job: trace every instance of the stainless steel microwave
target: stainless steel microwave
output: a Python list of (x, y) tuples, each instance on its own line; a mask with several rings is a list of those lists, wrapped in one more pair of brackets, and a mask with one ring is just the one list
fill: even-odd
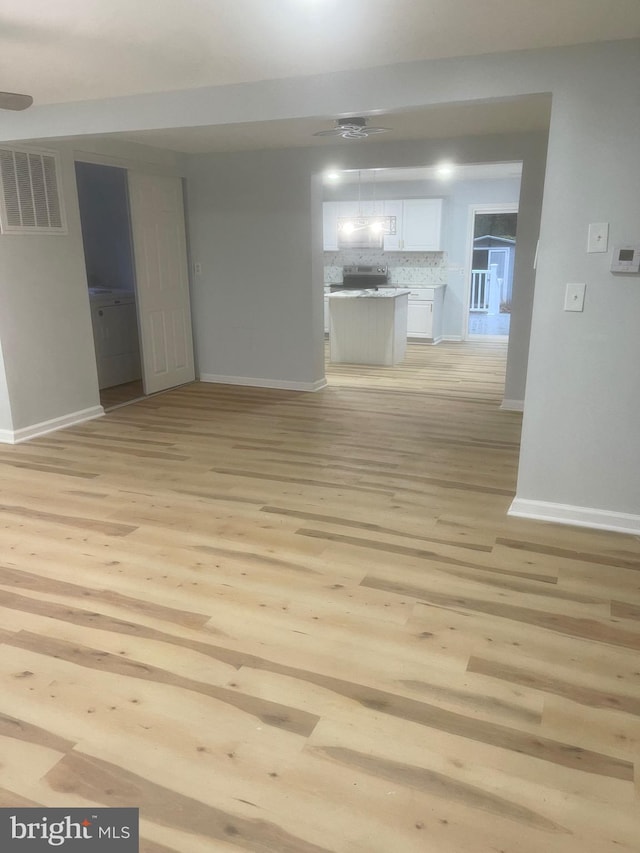
[(337, 227), (338, 249), (348, 248), (363, 249), (382, 249), (384, 245), (384, 235), (395, 233), (396, 227), (396, 217), (386, 216), (370, 216), (363, 215), (354, 217), (339, 217)]
[(376, 231), (370, 227), (371, 222), (369, 217), (364, 216), (360, 217), (338, 218), (338, 249), (350, 248), (361, 249), (379, 249), (383, 248), (384, 238), (382, 231)]

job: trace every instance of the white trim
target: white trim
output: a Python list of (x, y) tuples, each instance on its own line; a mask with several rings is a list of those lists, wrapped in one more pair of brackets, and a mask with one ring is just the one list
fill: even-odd
[(463, 340), (462, 336), (460, 335), (443, 335), (442, 338), (443, 341), (460, 342)]
[(504, 399), (503, 400), (500, 406), (500, 409), (510, 411), (523, 412), (524, 408), (524, 400)]
[(476, 343), (507, 343), (509, 339), (509, 335), (492, 335), (475, 334), (471, 335), (467, 335), (466, 341)]
[(300, 382), (284, 380), (266, 379), (251, 377), (228, 376), (204, 373), (199, 376), (199, 381), (209, 383), (228, 384), (242, 386), (260, 387), (278, 389), (314, 392), (322, 389), (327, 386), (327, 382), (326, 378), (312, 382)]
[[(184, 177), (184, 169), (179, 168), (178, 163), (156, 161), (147, 157), (152, 156), (158, 149), (151, 150), (142, 143), (124, 143), (129, 146), (133, 145), (141, 149), (146, 147), (146, 151), (142, 151), (139, 156), (132, 152), (117, 154), (106, 151), (85, 149), (72, 147), (71, 151), (74, 162), (81, 162), (96, 165), (110, 166), (122, 169), (126, 171), (137, 171), (151, 174), (168, 175), (178, 177)], [(122, 143), (116, 143), (121, 149)]]
[(103, 407), (99, 405), (35, 424), (14, 431), (6, 430), (0, 430), (0, 443), (15, 444), (65, 428), (76, 425), (105, 415)]
[(407, 341), (420, 342), (424, 343), (428, 345), (436, 345), (444, 340), (443, 336), (439, 336), (435, 338), (430, 337), (419, 333), (414, 334), (407, 334)]
[(640, 515), (624, 513), (592, 508), (568, 505), (542, 501), (522, 499), (515, 497), (508, 511), (508, 515), (512, 516), (532, 519), (554, 523), (567, 524), (583, 527), (606, 530), (636, 535), (640, 534)]

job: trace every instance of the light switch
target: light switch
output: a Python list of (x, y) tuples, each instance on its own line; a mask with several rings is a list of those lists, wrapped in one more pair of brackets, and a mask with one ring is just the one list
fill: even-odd
[(586, 286), (584, 283), (567, 283), (565, 295), (564, 310), (567, 311), (582, 312), (584, 307), (584, 302)]
[(590, 223), (588, 230), (588, 239), (587, 252), (592, 253), (607, 252), (608, 240), (609, 223)]

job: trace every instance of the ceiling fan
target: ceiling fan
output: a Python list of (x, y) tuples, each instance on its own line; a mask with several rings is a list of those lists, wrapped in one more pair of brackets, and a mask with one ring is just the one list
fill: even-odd
[(5, 92), (0, 92), (0, 109), (19, 111), (24, 110), (33, 104), (33, 98), (29, 95)]
[(338, 136), (346, 139), (366, 139), (369, 135), (387, 132), (390, 128), (367, 126), (367, 119), (363, 117), (353, 117), (351, 118), (341, 118), (337, 119), (335, 128), (316, 132), (312, 135), (322, 137)]

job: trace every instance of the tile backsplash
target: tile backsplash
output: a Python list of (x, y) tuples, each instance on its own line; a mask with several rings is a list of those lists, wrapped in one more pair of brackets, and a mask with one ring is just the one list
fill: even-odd
[(430, 285), (447, 283), (447, 260), (445, 252), (418, 253), (414, 252), (383, 252), (379, 250), (363, 250), (349, 249), (324, 253), (324, 280), (326, 284), (342, 283), (342, 266), (359, 264), (370, 265), (387, 264), (389, 269), (389, 280), (391, 284), (421, 284)]

